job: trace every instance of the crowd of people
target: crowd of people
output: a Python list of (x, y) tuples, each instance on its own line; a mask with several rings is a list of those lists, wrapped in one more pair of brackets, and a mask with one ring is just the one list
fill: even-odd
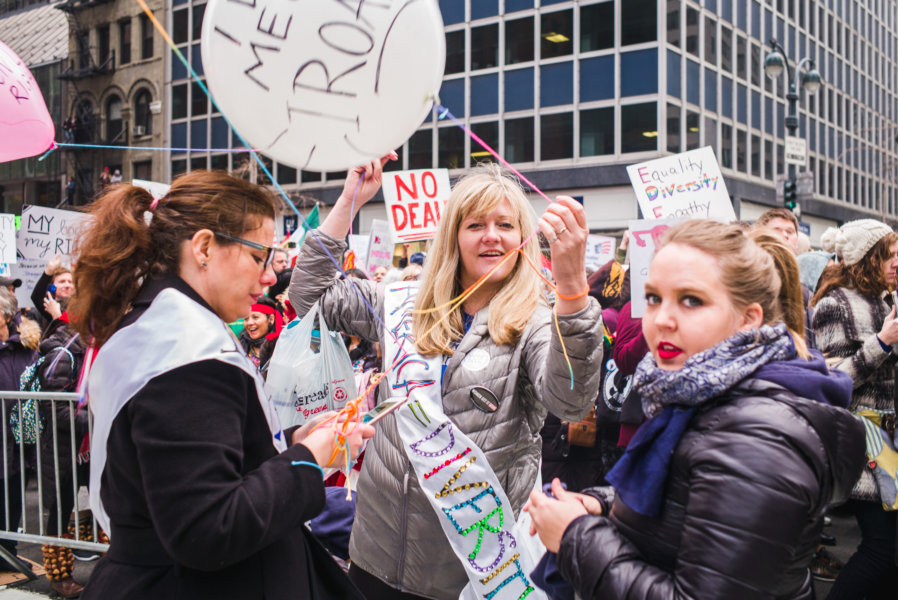
[[(486, 571), (476, 561), (485, 530), (519, 548), (541, 548), (522, 580), (529, 591), (555, 598), (814, 598), (813, 576), (835, 578), (829, 599), (894, 597), (898, 589), (896, 560), (895, 385), (898, 339), (895, 298), (898, 234), (875, 219), (856, 220), (825, 232), (818, 251), (802, 248), (797, 219), (788, 209), (770, 210), (753, 223), (684, 222), (667, 231), (649, 268), (643, 315), (632, 302), (626, 232), (615, 258), (591, 273), (584, 264), (589, 227), (582, 204), (562, 195), (537, 218), (519, 182), (496, 165), (480, 165), (456, 182), (427, 252), (406, 253), (400, 266), (340, 269), (352, 221), (379, 189), (389, 156), (349, 171), (340, 197), (292, 261), (287, 249), (272, 247), (277, 200), (267, 189), (222, 173), (198, 171), (179, 177), (160, 200), (129, 184), (111, 186), (91, 205), (92, 224), (82, 237), (74, 269), (52, 259), (31, 294), (35, 309), (19, 310), (12, 290), (22, 282), (0, 278), (0, 383), (7, 389), (74, 391), (81, 375), (92, 420), (89, 438), (87, 412), (59, 402), (42, 422), (57, 428), (56, 443), (41, 448), (46, 531), (54, 536), (80, 524), (68, 480), (88, 486), (93, 512), (112, 544), (83, 589), (65, 568), (52, 581), (63, 597), (104, 598), (459, 598), (471, 593)], [(405, 402), (373, 426), (332, 410), (301, 425), (283, 428), (264, 383), (279, 341), (315, 307), (329, 329), (340, 332), (356, 377), (353, 392), (375, 404)], [(451, 516), (466, 496), (465, 469), (505, 507), (504, 517), (475, 531), (476, 550)], [(842, 567), (824, 550), (826, 514), (840, 504), (854, 513), (862, 536), (857, 552)], [(17, 491), (32, 465), (18, 460), (26, 443), (21, 422), (8, 428), (4, 485)], [(326, 469), (340, 466), (347, 453), (358, 471), (351, 498), (327, 491)], [(422, 441), (446, 436), (465, 450), (431, 471), (422, 466), (442, 453), (420, 451)], [(1, 516), (14, 526), (22, 516), (18, 494), (8, 494)], [(70, 565), (63, 548), (49, 549), (45, 559)], [(15, 402), (4, 401), (4, 414), (19, 413)]]

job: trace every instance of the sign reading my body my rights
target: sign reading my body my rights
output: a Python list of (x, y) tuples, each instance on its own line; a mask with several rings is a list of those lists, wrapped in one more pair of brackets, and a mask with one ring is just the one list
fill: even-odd
[(705, 218), (725, 222), (737, 220), (718, 163), (710, 146), (683, 153), (629, 166), (627, 170), (643, 214), (648, 219), (674, 218), (679, 219)]
[(400, 243), (432, 239), (435, 235), (442, 208), (451, 192), (447, 169), (425, 169), (384, 173), (383, 192), (394, 242)]
[(21, 227), (18, 232), (16, 247), (20, 258), (48, 261), (58, 255), (63, 258), (72, 257), (74, 250), (74, 243), (89, 216), (83, 213), (36, 206), (25, 206), (22, 212)]

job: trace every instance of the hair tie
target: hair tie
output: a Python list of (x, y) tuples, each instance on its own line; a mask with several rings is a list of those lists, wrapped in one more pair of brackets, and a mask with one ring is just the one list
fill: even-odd
[(156, 209), (160, 201), (160, 198), (154, 198), (149, 207), (150, 212), (155, 212)]

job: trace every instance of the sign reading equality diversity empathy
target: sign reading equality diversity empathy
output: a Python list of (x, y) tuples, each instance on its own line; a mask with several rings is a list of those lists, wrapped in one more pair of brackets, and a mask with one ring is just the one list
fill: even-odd
[(586, 254), (586, 259), (585, 263), (587, 267), (595, 270), (608, 262), (615, 257), (616, 244), (616, 240), (612, 237), (590, 234), (587, 239)]
[(737, 220), (718, 163), (710, 146), (629, 166), (627, 170), (643, 214), (648, 219), (684, 219), (703, 218), (726, 222)]
[(447, 169), (424, 169), (383, 173), (383, 192), (394, 242), (401, 243), (432, 239), (435, 235), (443, 206), (448, 198), (451, 191)]
[(635, 318), (641, 318), (646, 310), (645, 285), (649, 272), (649, 268), (657, 247), (666, 231), (684, 219), (645, 219), (629, 221), (630, 288), (631, 292), (631, 316)]
[(18, 232), (16, 245), (19, 258), (48, 261), (58, 255), (63, 258), (72, 258), (74, 253), (74, 245), (83, 225), (89, 217), (84, 213), (30, 205), (23, 208), (20, 228)]

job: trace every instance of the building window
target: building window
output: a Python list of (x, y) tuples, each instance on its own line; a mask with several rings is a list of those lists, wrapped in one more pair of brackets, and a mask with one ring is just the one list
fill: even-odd
[(191, 115), (194, 116), (205, 115), (208, 111), (208, 105), (207, 98), (200, 85), (196, 82), (191, 82)]
[(699, 113), (692, 111), (687, 111), (686, 120), (686, 150), (692, 150), (700, 147), (700, 117)]
[(534, 158), (534, 147), (533, 143), (534, 137), (534, 121), (532, 117), (515, 119), (507, 119), (505, 122), (505, 134), (504, 155), (505, 159), (511, 163), (522, 163), (533, 162)]
[(699, 58), (699, 11), (693, 8), (687, 7), (686, 12), (686, 51)]
[(581, 7), (580, 12), (580, 52), (586, 52), (611, 48), (614, 46), (614, 36), (615, 32), (614, 21), (614, 3), (610, 1)]
[(717, 49), (716, 45), (717, 41), (717, 32), (716, 21), (709, 17), (705, 18), (705, 61), (716, 67), (717, 65)]
[[(477, 123), (471, 125), (471, 131), (492, 148), (496, 150), (499, 146), (499, 127), (497, 122), (488, 122), (486, 123)], [(490, 152), (485, 149), (477, 142), (472, 139), (471, 142), (470, 155), (472, 160), (472, 164), (483, 162), (495, 162), (495, 159)]]
[(106, 138), (107, 142), (111, 143), (120, 142), (124, 144), (122, 112), (122, 101), (117, 95), (113, 95), (107, 100), (106, 107)]
[(721, 61), (720, 65), (722, 70), (726, 72), (732, 73), (732, 31), (727, 27), (721, 27), (721, 32), (720, 36), (721, 40)]
[(680, 12), (681, 0), (667, 0), (667, 42), (679, 47), (681, 39), (680, 30)]
[(573, 158), (573, 115), (570, 111), (562, 114), (545, 115), (540, 118), (541, 132), (540, 138), (541, 144), (541, 151), (540, 160), (544, 161), (551, 160)]
[(498, 64), (498, 23), (479, 27), (472, 27), (471, 32), (471, 70), (475, 70), (496, 67)]
[(541, 59), (570, 55), (573, 50), (572, 40), (573, 36), (573, 10), (565, 10), (541, 15)]
[(131, 62), (131, 19), (126, 19), (119, 22), (119, 64), (127, 64)]
[(172, 119), (179, 119), (187, 117), (188, 95), (188, 87), (186, 83), (172, 86)]
[(110, 56), (111, 47), (110, 44), (110, 29), (109, 25), (102, 25), (97, 28), (98, 42), (98, 58), (97, 65), (101, 67), (105, 65)]
[(187, 9), (172, 11), (172, 37), (175, 44), (183, 44), (189, 42), (189, 13)]
[(446, 33), (446, 53), (445, 74), (450, 74), (464, 72), (465, 68), (465, 30), (460, 30)]
[(89, 30), (81, 30), (76, 33), (76, 44), (78, 49), (79, 67), (81, 69), (87, 69), (91, 66), (90, 43), (90, 35)]
[(445, 127), (438, 129), (438, 168), (458, 169), (465, 167), (465, 134), (460, 127), (454, 126)]
[(733, 164), (732, 157), (733, 150), (732, 147), (732, 126), (725, 124), (721, 124), (721, 145), (720, 152), (721, 162), (720, 160), (721, 167), (731, 169)]
[(534, 60), (534, 20), (532, 16), (526, 18), (513, 20), (505, 22), (505, 64), (509, 65), (524, 62), (528, 62)]
[(132, 163), (132, 179), (152, 180), (152, 160), (146, 160)]
[(427, 169), (432, 168), (432, 141), (433, 137), (430, 129), (416, 131), (409, 140), (408, 145), (408, 169)]
[(79, 102), (75, 111), (74, 122), (74, 139), (75, 143), (92, 143), (94, 140), (94, 107), (90, 100), (85, 99)]
[(580, 112), (580, 157), (614, 154), (615, 128), (614, 107), (607, 107), (598, 109), (584, 110)]
[(680, 126), (681, 119), (680, 114), (680, 107), (673, 104), (667, 104), (667, 151), (674, 153), (679, 153), (681, 149), (680, 143), (681, 139)]
[(621, 46), (654, 41), (657, 39), (657, 0), (627, 0), (620, 3), (621, 11)]
[(148, 89), (142, 89), (137, 94), (135, 102), (135, 117), (134, 121), (135, 129), (135, 135), (148, 135), (152, 134), (152, 114), (150, 110), (150, 104), (152, 101), (152, 97)]
[(504, 85), (505, 95), (505, 111), (511, 111), (531, 109), (534, 107), (534, 69), (531, 67), (522, 69), (506, 71)]
[(743, 130), (737, 130), (736, 133), (737, 138), (736, 143), (736, 170), (742, 173), (747, 173), (747, 156), (749, 149), (747, 143), (747, 132)]
[(626, 105), (621, 107), (621, 151), (625, 153), (656, 150), (658, 134), (657, 127), (657, 103), (643, 103), (645, 104)]
[(153, 58), (154, 33), (152, 23), (146, 15), (141, 15), (141, 59)]

